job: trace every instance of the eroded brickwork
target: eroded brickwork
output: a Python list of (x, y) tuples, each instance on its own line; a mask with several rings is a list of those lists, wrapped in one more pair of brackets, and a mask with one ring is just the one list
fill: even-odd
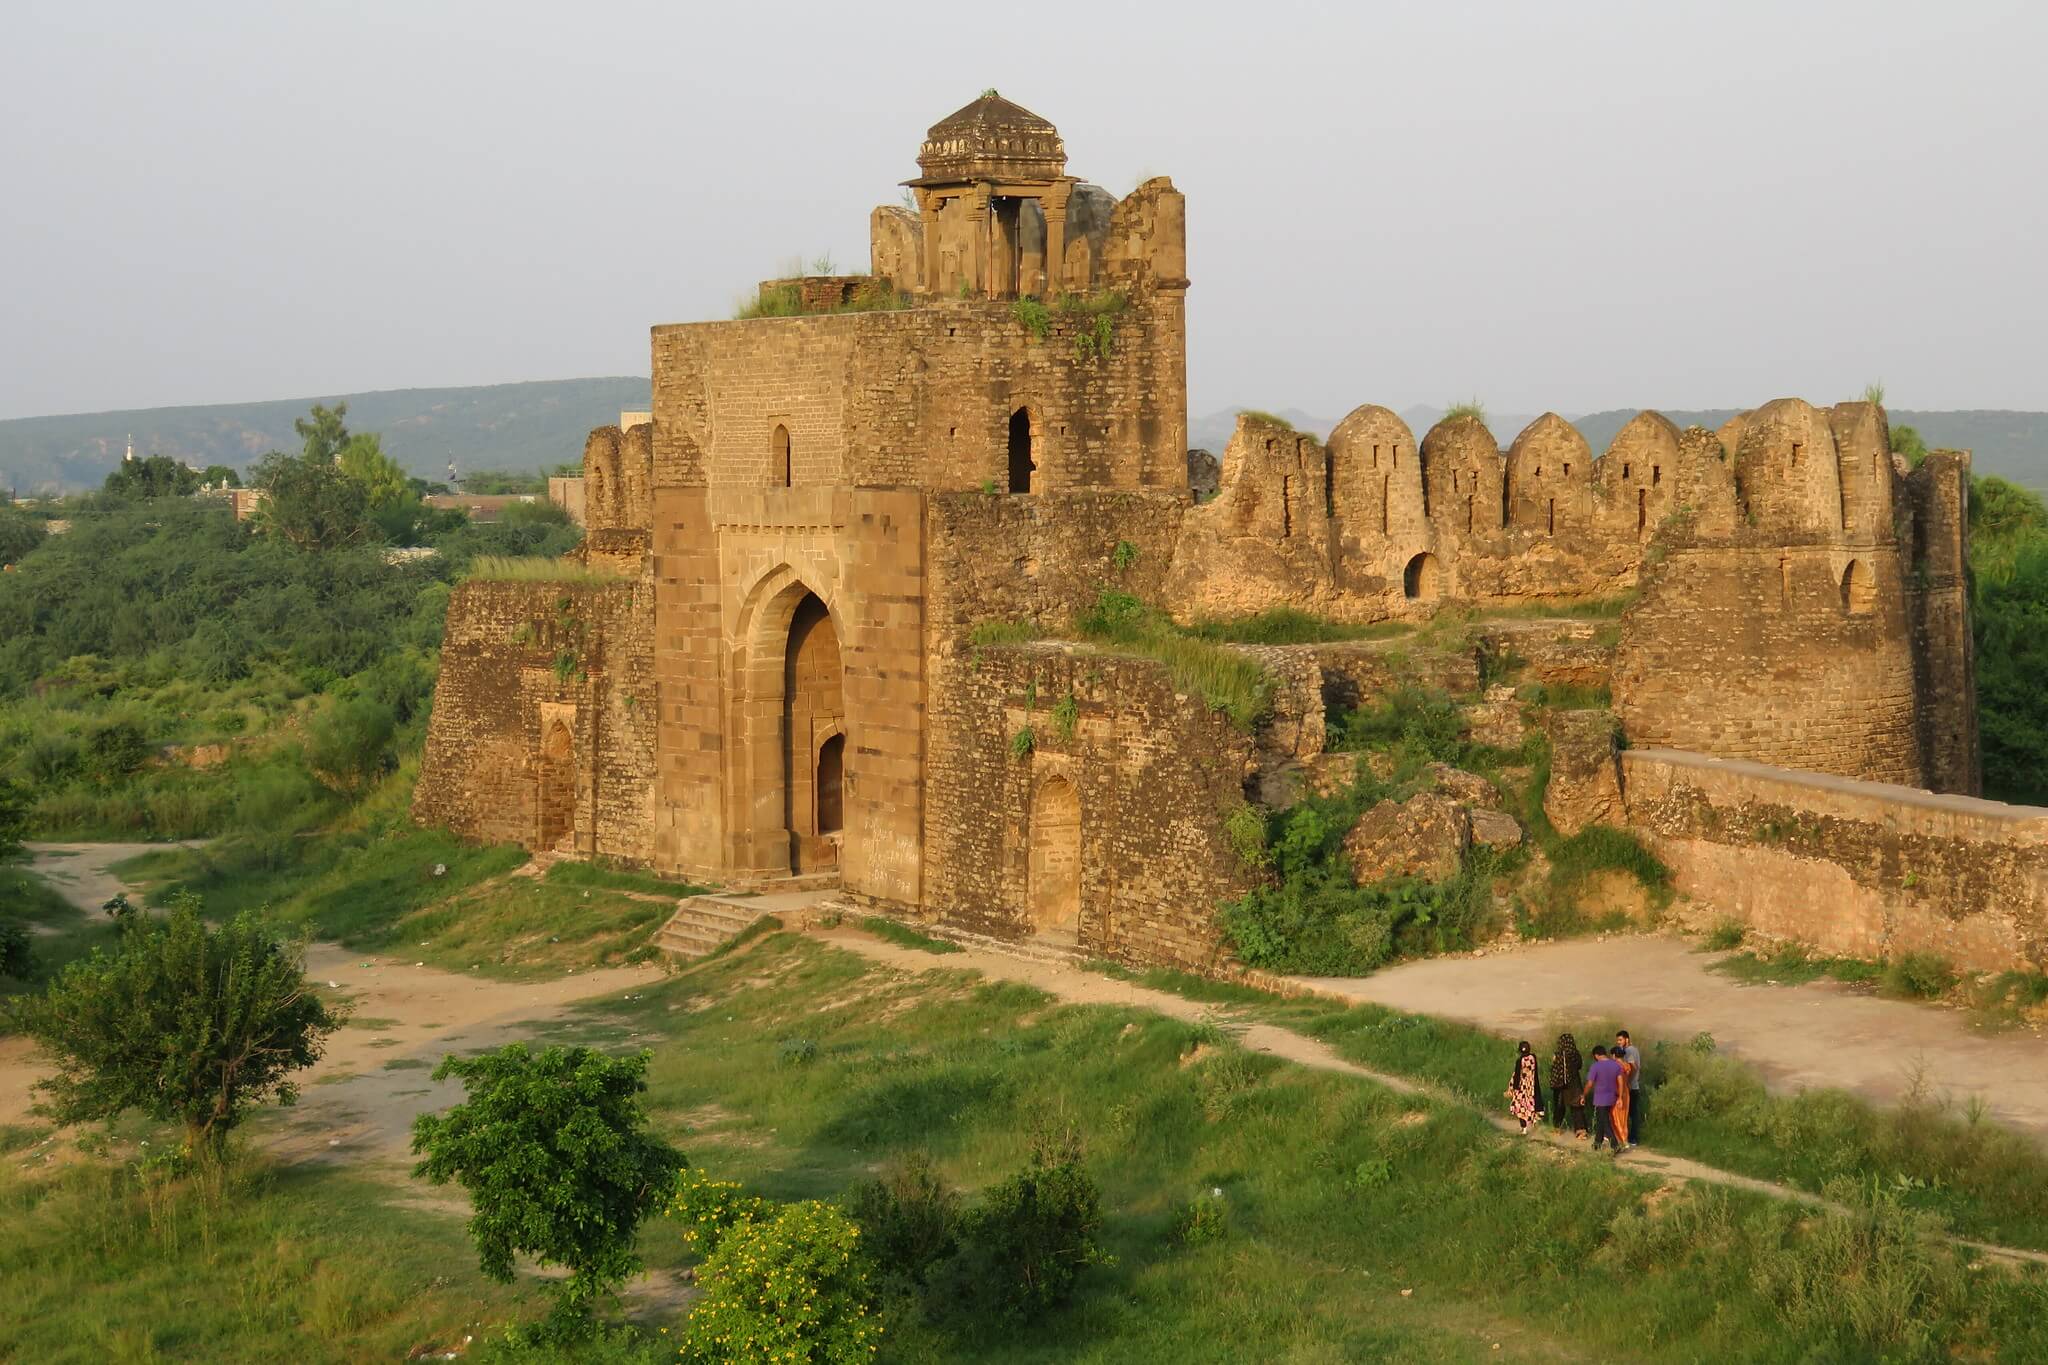
[(1669, 751), (1633, 749), (1621, 755), (1628, 815), (1673, 869), (1678, 888), (1711, 914), (1728, 915), (1770, 936), (1804, 942), (1826, 953), (1871, 958), (1926, 951), (1975, 970), (2048, 969), (2048, 811)]

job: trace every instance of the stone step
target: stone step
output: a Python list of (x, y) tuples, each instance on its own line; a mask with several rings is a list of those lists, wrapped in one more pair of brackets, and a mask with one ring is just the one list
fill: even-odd
[(708, 896), (679, 899), (675, 911), (654, 936), (654, 945), (673, 958), (693, 960), (706, 956), (753, 924), (764, 912), (742, 900)]

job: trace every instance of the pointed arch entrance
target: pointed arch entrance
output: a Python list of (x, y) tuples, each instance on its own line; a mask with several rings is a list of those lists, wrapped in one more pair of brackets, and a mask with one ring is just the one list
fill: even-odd
[(758, 580), (741, 612), (726, 701), (730, 740), (726, 752), (727, 868), (740, 875), (761, 877), (829, 872), (838, 869), (846, 819), (848, 745), (841, 643), (837, 622), (827, 600), (784, 564)]

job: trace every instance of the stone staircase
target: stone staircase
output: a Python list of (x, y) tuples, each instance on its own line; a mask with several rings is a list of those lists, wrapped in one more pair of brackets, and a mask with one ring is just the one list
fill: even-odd
[(654, 944), (670, 957), (685, 961), (700, 959), (748, 928), (768, 910), (759, 903), (759, 898), (726, 897), (707, 894), (680, 899), (674, 913), (656, 934)]

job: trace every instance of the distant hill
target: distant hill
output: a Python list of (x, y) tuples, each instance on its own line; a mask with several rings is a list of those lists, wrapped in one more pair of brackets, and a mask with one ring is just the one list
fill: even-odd
[[(2048, 413), (1995, 410), (1934, 411), (1891, 409), (1889, 415), (1893, 425), (1913, 425), (1929, 447), (1972, 450), (1975, 471), (2048, 492)], [(1603, 451), (1637, 409), (1615, 409), (1570, 417), (1595, 452)], [(1190, 444), (1220, 454), (1235, 424), (1236, 407), (1190, 420)], [(1677, 426), (1699, 425), (1716, 429), (1737, 413), (1737, 409), (1684, 410), (1662, 409)], [(1487, 425), (1504, 447), (1534, 418), (1534, 414), (1488, 414)], [(1316, 417), (1295, 408), (1275, 412), (1301, 430), (1325, 438), (1339, 418)], [(1417, 404), (1401, 411), (1400, 415), (1419, 437), (1442, 416), (1442, 409)]]
[(245, 468), (271, 449), (295, 450), (300, 445), (292, 424), (315, 403), (347, 402), (350, 429), (382, 433), (385, 450), (413, 475), (443, 479), (451, 457), (461, 469), (535, 470), (580, 458), (588, 430), (617, 420), (621, 410), (646, 409), (651, 389), (646, 378), (608, 377), (454, 388), (394, 390), (265, 401), (0, 420), (0, 487), (27, 492), (53, 485), (72, 490), (97, 487), (121, 456), (131, 434), (138, 455), (165, 454), (202, 468), (215, 462)]

